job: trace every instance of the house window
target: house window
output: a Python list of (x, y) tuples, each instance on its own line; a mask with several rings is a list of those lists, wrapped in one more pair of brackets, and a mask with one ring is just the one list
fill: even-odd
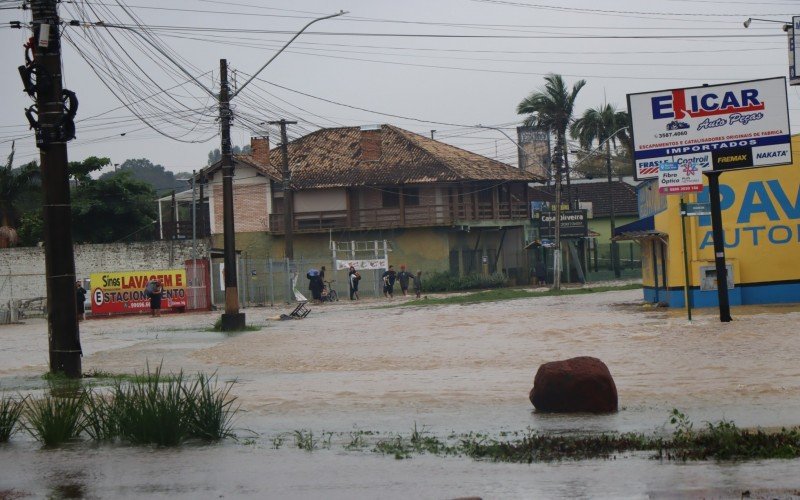
[[(384, 188), (382, 191), (382, 207), (387, 208), (396, 208), (400, 206), (400, 188)], [(404, 188), (402, 191), (404, 206), (420, 206), (420, 201), (419, 188)]]
[(399, 207), (399, 188), (384, 188), (382, 191), (382, 208), (395, 208)]
[(420, 201), (419, 188), (406, 188), (403, 190), (405, 205), (408, 206), (420, 206)]

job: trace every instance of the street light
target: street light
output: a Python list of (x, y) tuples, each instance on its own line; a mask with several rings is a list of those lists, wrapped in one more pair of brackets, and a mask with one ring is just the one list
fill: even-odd
[(778, 23), (783, 25), (782, 27), (783, 31), (787, 32), (791, 29), (792, 25), (784, 21), (773, 20), (769, 19), (755, 18), (749, 18), (743, 22), (744, 28), (749, 28), (752, 22), (752, 21), (767, 22), (774, 23)]

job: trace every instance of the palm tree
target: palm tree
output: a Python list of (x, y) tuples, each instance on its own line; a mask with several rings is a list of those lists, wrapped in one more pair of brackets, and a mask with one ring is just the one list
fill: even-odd
[(529, 115), (524, 121), (525, 125), (551, 130), (556, 136), (556, 146), (553, 151), (559, 150), (562, 156), (567, 176), (567, 182), (569, 185), (569, 167), (567, 158), (568, 150), (566, 146), (566, 132), (573, 119), (574, 106), (578, 93), (586, 84), (586, 80), (580, 80), (573, 85), (570, 92), (562, 76), (557, 74), (548, 74), (545, 78), (546, 83), (544, 87), (532, 93), (517, 105), (517, 113)]
[(561, 165), (564, 164), (567, 177), (568, 199), (571, 203), (571, 197), (569, 193), (569, 169), (567, 157), (568, 149), (566, 145), (566, 132), (573, 118), (574, 105), (577, 95), (586, 83), (585, 80), (580, 80), (574, 84), (570, 92), (561, 75), (553, 74), (548, 74), (545, 78), (546, 83), (544, 88), (533, 92), (517, 105), (517, 113), (530, 115), (523, 121), (525, 125), (549, 130), (556, 133), (556, 142), (553, 152), (553, 164), (555, 168), (555, 250), (553, 254), (554, 274), (553, 289), (559, 290), (561, 282), (561, 242), (560, 237), (561, 205)]
[(26, 196), (33, 184), (33, 182), (39, 175), (39, 170), (35, 163), (26, 164), (18, 169), (13, 169), (14, 147), (12, 142), (12, 150), (5, 165), (0, 166), (0, 225), (14, 230), (19, 220), (19, 211), (17, 207), (18, 202)]
[(613, 145), (615, 150), (618, 142), (626, 149), (630, 149), (631, 144), (630, 133), (630, 119), (627, 111), (619, 111), (613, 104), (605, 104), (596, 108), (587, 109), (580, 118), (574, 121), (570, 128), (570, 134), (573, 138), (578, 139), (582, 148), (587, 150), (592, 148), (594, 142), (601, 146), (605, 141), (607, 155)]

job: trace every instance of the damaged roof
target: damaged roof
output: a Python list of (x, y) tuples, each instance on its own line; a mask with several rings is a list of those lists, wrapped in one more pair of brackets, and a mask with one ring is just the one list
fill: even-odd
[[(348, 127), (321, 129), (290, 142), (288, 148), (292, 184), (295, 189), (313, 189), (375, 185), (382, 186), (473, 181), (510, 181), (529, 182), (540, 180), (535, 174), (523, 171), (503, 163), (423, 136), (391, 125), (381, 125), (379, 129), (364, 131), (359, 127)], [(236, 160), (251, 166), (275, 180), (281, 180), (282, 156), (278, 147), (270, 151), (269, 165), (260, 164), (251, 155), (237, 155)], [(374, 160), (362, 160), (362, 132), (381, 136), (379, 156)], [(219, 168), (219, 162), (208, 169), (207, 173)]]

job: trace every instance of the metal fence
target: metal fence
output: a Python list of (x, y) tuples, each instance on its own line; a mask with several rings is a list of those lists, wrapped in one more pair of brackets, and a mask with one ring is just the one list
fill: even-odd
[[(317, 259), (254, 259), (243, 256), (238, 259), (237, 281), (240, 305), (246, 307), (271, 306), (296, 302), (292, 287), (292, 278), (297, 276), (297, 289), (308, 298), (311, 298), (306, 275), (310, 268), (319, 270), (322, 266), (326, 266), (325, 281), (332, 281), (331, 287), (336, 290), (341, 301), (349, 298), (348, 270), (335, 270), (332, 262), (321, 262)], [(224, 277), (224, 265), (218, 261), (211, 264), (212, 303), (217, 307), (223, 307), (225, 302)], [(382, 270), (360, 271), (362, 277), (359, 288), (360, 297), (376, 297), (382, 293), (381, 280)]]

